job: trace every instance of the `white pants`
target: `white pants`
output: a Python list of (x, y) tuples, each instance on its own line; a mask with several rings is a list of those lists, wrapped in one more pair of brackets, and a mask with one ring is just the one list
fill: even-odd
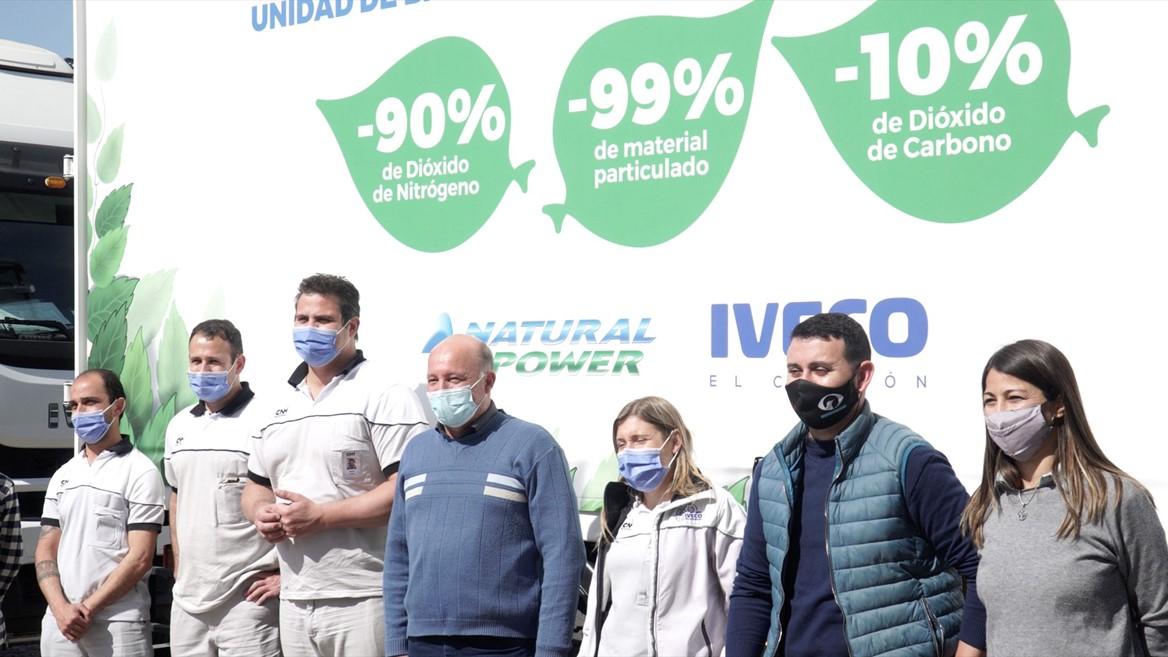
[(370, 598), (329, 599), (310, 601), (280, 600), (280, 641), (285, 657), (379, 657), (384, 655), (384, 614), (383, 599), (379, 596)]
[(273, 597), (260, 606), (244, 598), (245, 588), (241, 588), (236, 595), (215, 609), (199, 614), (191, 614), (183, 610), (176, 602), (171, 602), (170, 647), (172, 657), (276, 657), (280, 656), (279, 631), (279, 601)]
[(47, 611), (42, 621), (40, 648), (42, 657), (153, 657), (150, 623), (145, 621), (93, 621), (83, 636), (76, 642), (71, 641), (62, 635), (50, 611)]

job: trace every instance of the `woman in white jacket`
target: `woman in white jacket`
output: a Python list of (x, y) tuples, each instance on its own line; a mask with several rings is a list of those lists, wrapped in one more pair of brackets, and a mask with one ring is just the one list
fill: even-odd
[(613, 441), (622, 478), (605, 488), (602, 528), (579, 656), (584, 657), (715, 657), (723, 653), (728, 605), (745, 526), (745, 511), (727, 492), (713, 485), (693, 463), (691, 435), (674, 406), (660, 397), (647, 397), (628, 403), (613, 422)]

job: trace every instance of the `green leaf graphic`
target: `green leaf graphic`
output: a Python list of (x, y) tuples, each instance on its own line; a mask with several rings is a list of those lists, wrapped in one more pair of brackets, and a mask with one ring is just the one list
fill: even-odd
[(609, 455), (598, 467), (595, 473), (585, 486), (580, 497), (580, 512), (595, 513), (600, 511), (603, 505), (603, 493), (607, 484), (618, 479), (619, 475), (616, 454)]
[(109, 369), (114, 372), (121, 372), (123, 367), (127, 340), (127, 330), (126, 315), (129, 305), (128, 301), (109, 312), (106, 320), (96, 333), (90, 332), (90, 338), (93, 344), (89, 356), (88, 367)]
[(732, 165), (741, 142), (751, 100), (762, 35), (772, 4), (770, 0), (756, 0), (729, 13), (708, 19), (662, 16), (633, 18), (606, 27), (587, 40), (573, 58), (563, 78), (555, 106), (553, 133), (555, 150), (567, 190), (565, 203), (545, 206), (558, 232), (568, 213), (604, 240), (628, 246), (652, 246), (680, 235), (704, 212), (719, 190)]
[(128, 348), (120, 377), (126, 392), (127, 406), (126, 415), (138, 436), (142, 436), (145, 426), (152, 414), (154, 403), (148, 359), (142, 332), (139, 330)]
[(750, 479), (749, 475), (730, 485), (725, 487), (734, 499), (744, 506), (746, 503), (746, 488)]
[(129, 227), (122, 226), (107, 233), (105, 237), (99, 239), (90, 256), (90, 276), (97, 287), (103, 287), (109, 285), (120, 266), (124, 254)]
[(108, 184), (116, 178), (119, 170), (123, 144), (124, 124), (112, 131), (99, 151), (96, 163), (97, 176), (100, 181)]
[(92, 144), (99, 138), (102, 126), (101, 117), (98, 109), (91, 96), (86, 94), (87, 108), (87, 137), (88, 143)]
[(934, 0), (909, 3), (877, 0), (858, 16), (840, 27), (812, 36), (773, 39), (776, 46), (799, 76), (832, 142), (850, 168), (876, 195), (907, 214), (930, 221), (952, 223), (978, 219), (999, 210), (1027, 190), (1044, 172), (1073, 132), (1078, 132), (1094, 147), (1100, 122), (1109, 110), (1105, 105), (1074, 116), (1067, 103), (1071, 44), (1064, 19), (1053, 0), (994, 2), (979, 0)]
[(114, 312), (122, 312), (124, 322), (124, 316), (134, 294), (139, 279), (120, 276), (113, 279), (108, 286), (96, 287), (90, 290), (87, 303), (88, 311), (87, 330), (90, 337), (95, 337)]
[(151, 344), (161, 329), (172, 299), (173, 282), (175, 270), (165, 270), (145, 275), (139, 283), (127, 316), (128, 330), (132, 333), (141, 330), (146, 344)]
[(133, 183), (117, 188), (105, 197), (97, 212), (95, 224), (98, 237), (104, 237), (109, 231), (123, 226), (129, 207)]
[(117, 59), (116, 34), (114, 24), (111, 22), (102, 33), (98, 43), (95, 60), (98, 80), (107, 81), (111, 79), (115, 71)]
[(480, 47), (464, 38), (448, 37), (431, 41), (410, 52), (362, 92), (348, 98), (317, 102), (337, 141), (359, 195), (381, 226), (400, 242), (419, 251), (436, 252), (452, 249), (466, 241), (489, 219), (513, 181), (524, 191), (533, 161), (513, 167), (509, 158), (510, 112), (509, 95), (497, 67)]
[(168, 424), (180, 407), (175, 397), (171, 396), (159, 407), (146, 424), (140, 438), (135, 441), (135, 446), (153, 461), (156, 465), (160, 465), (165, 451), (165, 433)]
[(158, 396), (161, 400), (173, 396), (177, 408), (181, 409), (197, 402), (188, 384), (188, 333), (185, 324), (176, 307), (172, 303), (164, 328), (158, 352), (157, 373)]

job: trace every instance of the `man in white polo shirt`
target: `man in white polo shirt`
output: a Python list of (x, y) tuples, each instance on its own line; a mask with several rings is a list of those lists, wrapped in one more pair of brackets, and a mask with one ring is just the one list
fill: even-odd
[(384, 655), (382, 576), (387, 525), (400, 457), (407, 441), (431, 426), (430, 414), (413, 389), (390, 384), (368, 364), (356, 346), (360, 324), (359, 292), (343, 277), (319, 274), (303, 279), (296, 298), (293, 331), (295, 348), (304, 362), (294, 371), (283, 394), (278, 396), (267, 424), (261, 429), (249, 461), (249, 481), (244, 492), (244, 511), (263, 537), (277, 546), (281, 570), (280, 638), (285, 657), (360, 656)]
[(42, 529), (35, 553), (38, 584), (49, 606), (42, 623), (41, 654), (45, 657), (137, 657), (152, 655), (148, 592), (144, 579), (150, 568), (163, 518), (163, 483), (156, 466), (120, 433), (120, 420), (126, 405), (125, 391), (117, 375), (108, 370), (96, 369), (81, 373), (72, 383), (69, 404), (74, 430), (84, 447), (54, 474), (48, 485), (42, 515)]
[(266, 415), (254, 400), (254, 393), (240, 377), (246, 361), (240, 332), (229, 320), (211, 319), (194, 327), (188, 345), (190, 387), (200, 402), (176, 414), (167, 427), (164, 464), (166, 480), (170, 487), (171, 535), (175, 558), (176, 574), (171, 611), (170, 646), (172, 657), (274, 657), (280, 655), (278, 601), (280, 579), (274, 547), (257, 534), (242, 512), (241, 495), (247, 480), (247, 463), (256, 430)]

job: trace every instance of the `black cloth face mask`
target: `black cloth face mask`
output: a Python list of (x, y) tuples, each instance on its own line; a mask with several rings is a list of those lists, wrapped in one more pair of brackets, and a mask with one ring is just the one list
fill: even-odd
[(831, 388), (819, 385), (803, 379), (796, 380), (786, 384), (785, 389), (794, 410), (802, 422), (809, 427), (816, 430), (828, 428), (843, 419), (855, 405), (859, 398), (859, 393), (853, 377), (839, 387)]

